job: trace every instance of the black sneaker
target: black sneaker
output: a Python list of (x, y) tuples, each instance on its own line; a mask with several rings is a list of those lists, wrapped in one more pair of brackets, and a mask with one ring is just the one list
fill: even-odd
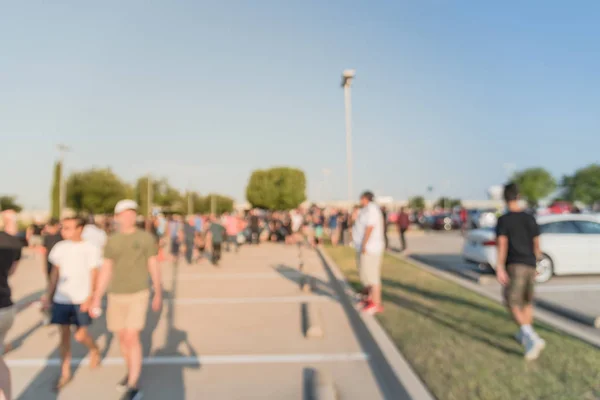
[(116, 384), (116, 388), (118, 392), (124, 393), (127, 391), (128, 387), (128, 375), (125, 376), (125, 377)]
[(128, 389), (121, 398), (121, 400), (141, 400), (142, 398), (142, 392), (137, 389), (133, 388), (128, 388)]

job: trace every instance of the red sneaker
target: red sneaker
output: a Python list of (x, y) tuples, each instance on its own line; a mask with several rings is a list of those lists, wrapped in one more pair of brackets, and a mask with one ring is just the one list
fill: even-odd
[(375, 303), (371, 303), (365, 307), (362, 311), (368, 314), (372, 315), (383, 312), (383, 308), (381, 305), (373, 304)]
[(363, 310), (368, 307), (371, 303), (369, 300), (362, 299), (357, 303), (356, 308), (359, 310)]

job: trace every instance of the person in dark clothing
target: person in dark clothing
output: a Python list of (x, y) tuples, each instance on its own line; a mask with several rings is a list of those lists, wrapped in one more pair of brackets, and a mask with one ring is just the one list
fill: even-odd
[(498, 250), (496, 268), (497, 279), (504, 288), (505, 301), (514, 320), (520, 328), (516, 335), (517, 341), (525, 347), (525, 359), (530, 360), (537, 359), (547, 343), (533, 330), (533, 311), (534, 289), (537, 261), (541, 259), (541, 254), (539, 238), (540, 230), (534, 216), (523, 211), (519, 203), (519, 192), (516, 184), (510, 183), (504, 187), (504, 197), (509, 211), (498, 219), (496, 230)]
[(211, 219), (211, 223), (208, 232), (207, 242), (211, 243), (212, 251), (212, 261), (213, 265), (217, 266), (220, 260), (221, 256), (221, 247), (224, 240), (225, 235), (226, 231), (217, 218), (214, 215)]
[(381, 209), (383, 216), (383, 221), (384, 239), (385, 247), (386, 251), (389, 247), (388, 230), (388, 214), (387, 210), (385, 206), (381, 207)]
[(402, 245), (401, 251), (407, 251), (407, 244), (405, 234), (408, 229), (409, 229), (410, 223), (409, 215), (406, 212), (404, 207), (402, 207), (398, 216), (397, 224), (400, 237), (401, 247)]
[(7, 333), (13, 324), (15, 315), (15, 309), (11, 297), (11, 289), (8, 282), (9, 276), (13, 274), (21, 257), (22, 242), (16, 237), (12, 235), (16, 233), (16, 218), (13, 212), (9, 211), (4, 211), (1, 216), (4, 224), (4, 231), (0, 231), (0, 395), (4, 394), (9, 400), (11, 397), (11, 388), (10, 373), (2, 355), (4, 352), (4, 342)]
[(46, 234), (43, 240), (43, 246), (46, 259), (46, 269), (45, 274), (48, 281), (53, 265), (48, 259), (48, 255), (54, 246), (59, 242), (63, 240), (62, 236), (60, 232), (60, 222), (56, 219), (51, 219), (46, 226), (45, 230)]
[(256, 210), (252, 210), (250, 216), (249, 220), (250, 236), (250, 243), (258, 245), (260, 241), (260, 233), (259, 218), (256, 212)]
[(196, 230), (195, 225), (195, 220), (193, 216), (190, 216), (183, 226), (183, 239), (185, 247), (185, 258), (188, 265), (191, 265), (193, 260), (193, 255)]

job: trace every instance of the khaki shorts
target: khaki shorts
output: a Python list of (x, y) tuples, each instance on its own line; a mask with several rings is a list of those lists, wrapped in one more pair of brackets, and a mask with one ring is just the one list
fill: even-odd
[(367, 253), (365, 254), (357, 253), (357, 265), (361, 282), (365, 286), (375, 286), (381, 284), (381, 278), (382, 254), (371, 254)]
[(14, 305), (9, 307), (3, 308), (0, 309), (0, 355), (2, 355), (4, 350), (4, 342), (8, 331), (12, 326), (14, 321), (15, 315), (15, 309)]
[(504, 294), (506, 305), (510, 307), (521, 307), (532, 304), (534, 293), (534, 288), (536, 273), (536, 268), (531, 266), (520, 264), (509, 264), (507, 267), (507, 273), (510, 279), (509, 284), (504, 289)]
[(143, 290), (138, 292), (129, 294), (116, 294), (112, 293), (108, 295), (108, 299), (106, 315), (107, 327), (110, 332), (118, 332), (124, 330), (142, 331), (145, 325), (149, 299), (149, 290)]

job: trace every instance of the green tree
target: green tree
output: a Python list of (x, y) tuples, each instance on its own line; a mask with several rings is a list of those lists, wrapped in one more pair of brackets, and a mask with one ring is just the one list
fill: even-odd
[(530, 206), (536, 206), (540, 200), (550, 195), (557, 188), (556, 180), (546, 169), (537, 167), (539, 168), (531, 168), (518, 172), (514, 175), (513, 180), (519, 187), (520, 192), (523, 198), (526, 199)]
[(131, 198), (134, 194), (133, 189), (125, 183), (109, 169), (92, 169), (87, 171), (73, 173), (67, 180), (66, 196), (67, 206), (78, 212), (87, 211), (95, 214), (112, 213), (117, 202), (125, 198)]
[(425, 209), (426, 205), (425, 200), (423, 196), (415, 196), (411, 198), (410, 198), (408, 202), (408, 204), (409, 208), (415, 211), (421, 211)]
[(454, 199), (447, 197), (441, 197), (436, 201), (435, 206), (437, 206), (443, 208), (453, 208), (461, 205), (461, 200), (459, 199)]
[(60, 218), (61, 205), (60, 202), (61, 201), (60, 196), (61, 175), (62, 173), (62, 164), (59, 160), (55, 164), (54, 169), (53, 182), (51, 190), (51, 217), (56, 219)]
[(563, 177), (561, 185), (564, 191), (564, 197), (571, 201), (579, 201), (588, 205), (592, 205), (600, 201), (600, 164), (592, 164), (578, 170), (571, 176), (567, 176)]
[(285, 167), (278, 167), (265, 170), (257, 170), (252, 173), (246, 191), (246, 197), (249, 203), (254, 207), (272, 210), (289, 210), (297, 207), (306, 200), (306, 180), (304, 172), (298, 169)]
[(16, 198), (15, 196), (8, 196), (4, 195), (6, 196), (0, 196), (0, 210), (2, 211), (9, 210), (13, 210), (17, 212), (19, 212), (22, 210), (22, 206), (17, 203)]
[(168, 180), (165, 178), (153, 182), (153, 203), (164, 208), (164, 209), (175, 212), (182, 212), (186, 211), (187, 204), (181, 192), (169, 184)]

